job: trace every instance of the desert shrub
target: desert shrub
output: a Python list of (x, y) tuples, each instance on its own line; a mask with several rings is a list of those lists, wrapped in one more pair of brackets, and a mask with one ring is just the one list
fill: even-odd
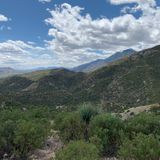
[(84, 139), (87, 140), (88, 140), (89, 136), (88, 138), (88, 130), (90, 122), (93, 117), (98, 114), (98, 111), (96, 107), (91, 104), (86, 104), (82, 105), (79, 111), (80, 115), (81, 118), (84, 123), (85, 126), (84, 131)]
[(1, 152), (0, 157), (5, 153), (11, 154), (11, 153), (13, 150), (14, 145), (13, 143), (14, 137), (14, 133), (16, 129), (16, 125), (14, 121), (12, 120), (8, 120), (0, 124), (0, 150)]
[(76, 142), (71, 142), (65, 147), (61, 150), (57, 152), (56, 156), (56, 160), (99, 160), (98, 151), (98, 150), (95, 145), (81, 141), (74, 141)]
[(44, 127), (44, 126), (39, 123), (33, 123), (32, 121), (28, 121), (22, 120), (17, 123), (17, 127), (14, 134), (15, 134), (14, 139), (14, 154), (17, 156), (15, 157), (26, 158), (28, 153), (33, 150), (42, 146), (43, 144), (43, 143), (47, 137), (47, 133), (45, 128)]
[(146, 134), (156, 134), (160, 135), (160, 115), (156, 115), (153, 113), (144, 113), (140, 114), (132, 118), (127, 121), (127, 131), (130, 137), (135, 134), (140, 132)]
[(41, 147), (41, 146), (48, 135), (49, 135), (50, 131), (50, 120), (49, 118), (44, 116), (40, 117), (41, 116), (36, 116), (37, 114), (39, 115), (39, 112), (42, 113), (41, 108), (35, 110), (35, 109), (24, 110), (12, 107), (14, 108), (10, 109), (0, 110), (0, 159), (3, 159), (2, 158), (5, 153), (9, 156), (13, 156), (13, 154), (16, 159), (26, 159), (29, 152), (37, 148)]
[(122, 121), (118, 118), (108, 114), (102, 114), (104, 115), (99, 115), (94, 118), (91, 122), (90, 129), (90, 136), (93, 137), (97, 137), (100, 141), (100, 143), (103, 147), (102, 152), (103, 150), (103, 153), (111, 154), (109, 155), (115, 154), (116, 151), (121, 142), (123, 135), (123, 131), (124, 125)]
[(83, 121), (87, 124), (89, 124), (91, 120), (91, 118), (92, 118), (99, 113), (98, 112), (98, 111), (96, 107), (89, 103), (87, 104), (82, 105), (79, 111), (80, 113), (80, 115)]
[(136, 160), (159, 160), (160, 158), (160, 142), (158, 138), (156, 138), (152, 135), (145, 135), (141, 133), (139, 133), (133, 140), (125, 139), (118, 153), (121, 160), (129, 160), (133, 159)]
[(84, 127), (79, 114), (75, 112), (69, 113), (65, 113), (67, 112), (58, 114), (56, 118), (55, 119), (55, 129), (59, 130), (59, 134), (61, 138), (64, 142), (68, 142), (72, 140), (78, 140), (83, 138), (83, 133)]
[(103, 153), (103, 146), (101, 142), (101, 139), (96, 135), (93, 136), (89, 138), (89, 142), (95, 145), (101, 154), (102, 151)]

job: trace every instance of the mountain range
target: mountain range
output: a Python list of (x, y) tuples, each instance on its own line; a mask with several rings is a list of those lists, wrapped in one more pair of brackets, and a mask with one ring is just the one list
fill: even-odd
[[(129, 56), (136, 52), (132, 49), (128, 49), (121, 52), (118, 52), (109, 57), (105, 59), (99, 59), (95, 61), (85, 64), (69, 69), (70, 70), (77, 72), (91, 72), (104, 66), (111, 62), (113, 62), (126, 56)], [(58, 69), (56, 68), (60, 69), (60, 68), (56, 67), (40, 67), (28, 70), (17, 70), (10, 67), (0, 67), (0, 78), (10, 77), (11, 76), (25, 73), (29, 73), (36, 72), (38, 75), (38, 71), (41, 75), (42, 71), (43, 73), (48, 72), (48, 71), (54, 69)], [(64, 68), (61, 68), (61, 70), (62, 69)]]
[(22, 72), (9, 67), (0, 67), (0, 78), (8, 77), (9, 76), (13, 76), (13, 75), (21, 73)]
[(125, 51), (115, 53), (111, 56), (105, 59), (99, 59), (89, 63), (78, 66), (72, 69), (73, 71), (80, 72), (91, 72), (100, 68), (107, 65), (108, 64), (115, 61), (125, 57), (128, 56), (129, 56), (135, 53), (136, 51), (132, 49), (126, 49), (128, 50), (123, 50)]
[(78, 104), (86, 102), (90, 102), (102, 105), (107, 111), (114, 110), (119, 111), (119, 110), (137, 106), (151, 104), (155, 103), (159, 103), (160, 91), (160, 46), (156, 46), (156, 47), (144, 50), (123, 58), (117, 60), (112, 63), (106, 65), (101, 68), (89, 73), (77, 72), (65, 69), (55, 69), (47, 70), (39, 72), (28, 73), (17, 76), (10, 77), (0, 81), (0, 103), (4, 102), (8, 104), (13, 104), (20, 105), (18, 104), (29, 105), (41, 105), (52, 106), (67, 105), (74, 106)]

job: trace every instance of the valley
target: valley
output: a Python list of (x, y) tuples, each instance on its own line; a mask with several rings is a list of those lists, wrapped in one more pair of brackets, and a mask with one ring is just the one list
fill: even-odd
[(55, 69), (40, 71), (33, 72), (6, 78), (3, 82), (0, 83), (0, 91), (1, 97), (0, 101), (1, 103), (5, 101), (7, 103), (30, 105), (45, 105), (50, 106), (65, 105), (63, 106), (79, 104), (87, 102), (101, 104), (106, 110), (111, 111), (119, 111), (126, 108), (135, 106), (146, 105), (155, 103), (159, 103), (160, 92), (160, 88), (157, 86), (160, 86), (160, 69), (159, 71), (160, 65), (159, 63), (160, 59), (160, 47), (156, 45), (156, 47), (142, 51), (136, 53), (128, 57), (128, 56), (121, 59), (113, 62), (95, 71), (87, 73), (71, 71), (67, 69)]
[[(160, 144), (157, 137), (160, 133), (160, 103), (159, 99), (160, 95), (160, 45), (152, 48), (144, 50), (111, 62), (104, 66), (92, 72), (76, 72), (65, 68), (41, 70), (10, 76), (6, 78), (1, 78), (0, 83), (0, 158), (11, 160), (42, 160), (67, 160), (74, 159), (78, 160), (86, 156), (86, 160), (95, 160), (130, 159), (131, 156), (134, 160), (151, 159), (155, 156), (155, 160), (159, 160)], [(150, 147), (153, 148), (153, 152), (150, 152)], [(149, 152), (148, 158), (145, 152)]]

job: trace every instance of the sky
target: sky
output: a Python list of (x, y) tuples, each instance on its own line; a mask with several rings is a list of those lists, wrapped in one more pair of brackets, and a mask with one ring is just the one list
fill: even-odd
[(0, 67), (10, 67), (18, 69), (29, 69), (33, 68), (54, 66), (59, 67), (73, 67), (98, 59), (105, 58), (116, 52), (131, 48), (137, 51), (155, 46), (160, 44), (160, 0), (0, 0)]

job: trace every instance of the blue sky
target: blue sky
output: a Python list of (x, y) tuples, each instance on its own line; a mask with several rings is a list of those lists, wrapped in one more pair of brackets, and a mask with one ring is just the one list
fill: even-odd
[(99, 18), (102, 16), (105, 16), (109, 18), (112, 18), (120, 15), (121, 6), (114, 6), (109, 3), (106, 2), (106, 0), (58, 0), (54, 0), (49, 3), (39, 3), (38, 0), (1, 0), (0, 3), (0, 13), (6, 15), (12, 20), (7, 23), (3, 25), (8, 26), (12, 28), (12, 30), (1, 32), (0, 37), (0, 41), (2, 41), (10, 39), (16, 40), (31, 41), (35, 42), (41, 45), (43, 45), (43, 40), (49, 39), (48, 32), (49, 26), (47, 26), (44, 22), (44, 20), (50, 16), (49, 12), (46, 10), (47, 8), (52, 9), (54, 8), (54, 5), (60, 5), (64, 3), (67, 3), (72, 5), (73, 6), (79, 6), (85, 9), (83, 13), (83, 14), (90, 13), (90, 14), (94, 19)]
[[(138, 50), (151, 47), (160, 43), (160, 25), (159, 21), (160, 11), (160, 2), (153, 0), (0, 0), (0, 67), (12, 67), (20, 69), (32, 68), (39, 67), (56, 66), (71, 67), (92, 61), (99, 58), (105, 58), (117, 51), (123, 50), (128, 48), (132, 48)], [(92, 49), (92, 53), (88, 51)]]

